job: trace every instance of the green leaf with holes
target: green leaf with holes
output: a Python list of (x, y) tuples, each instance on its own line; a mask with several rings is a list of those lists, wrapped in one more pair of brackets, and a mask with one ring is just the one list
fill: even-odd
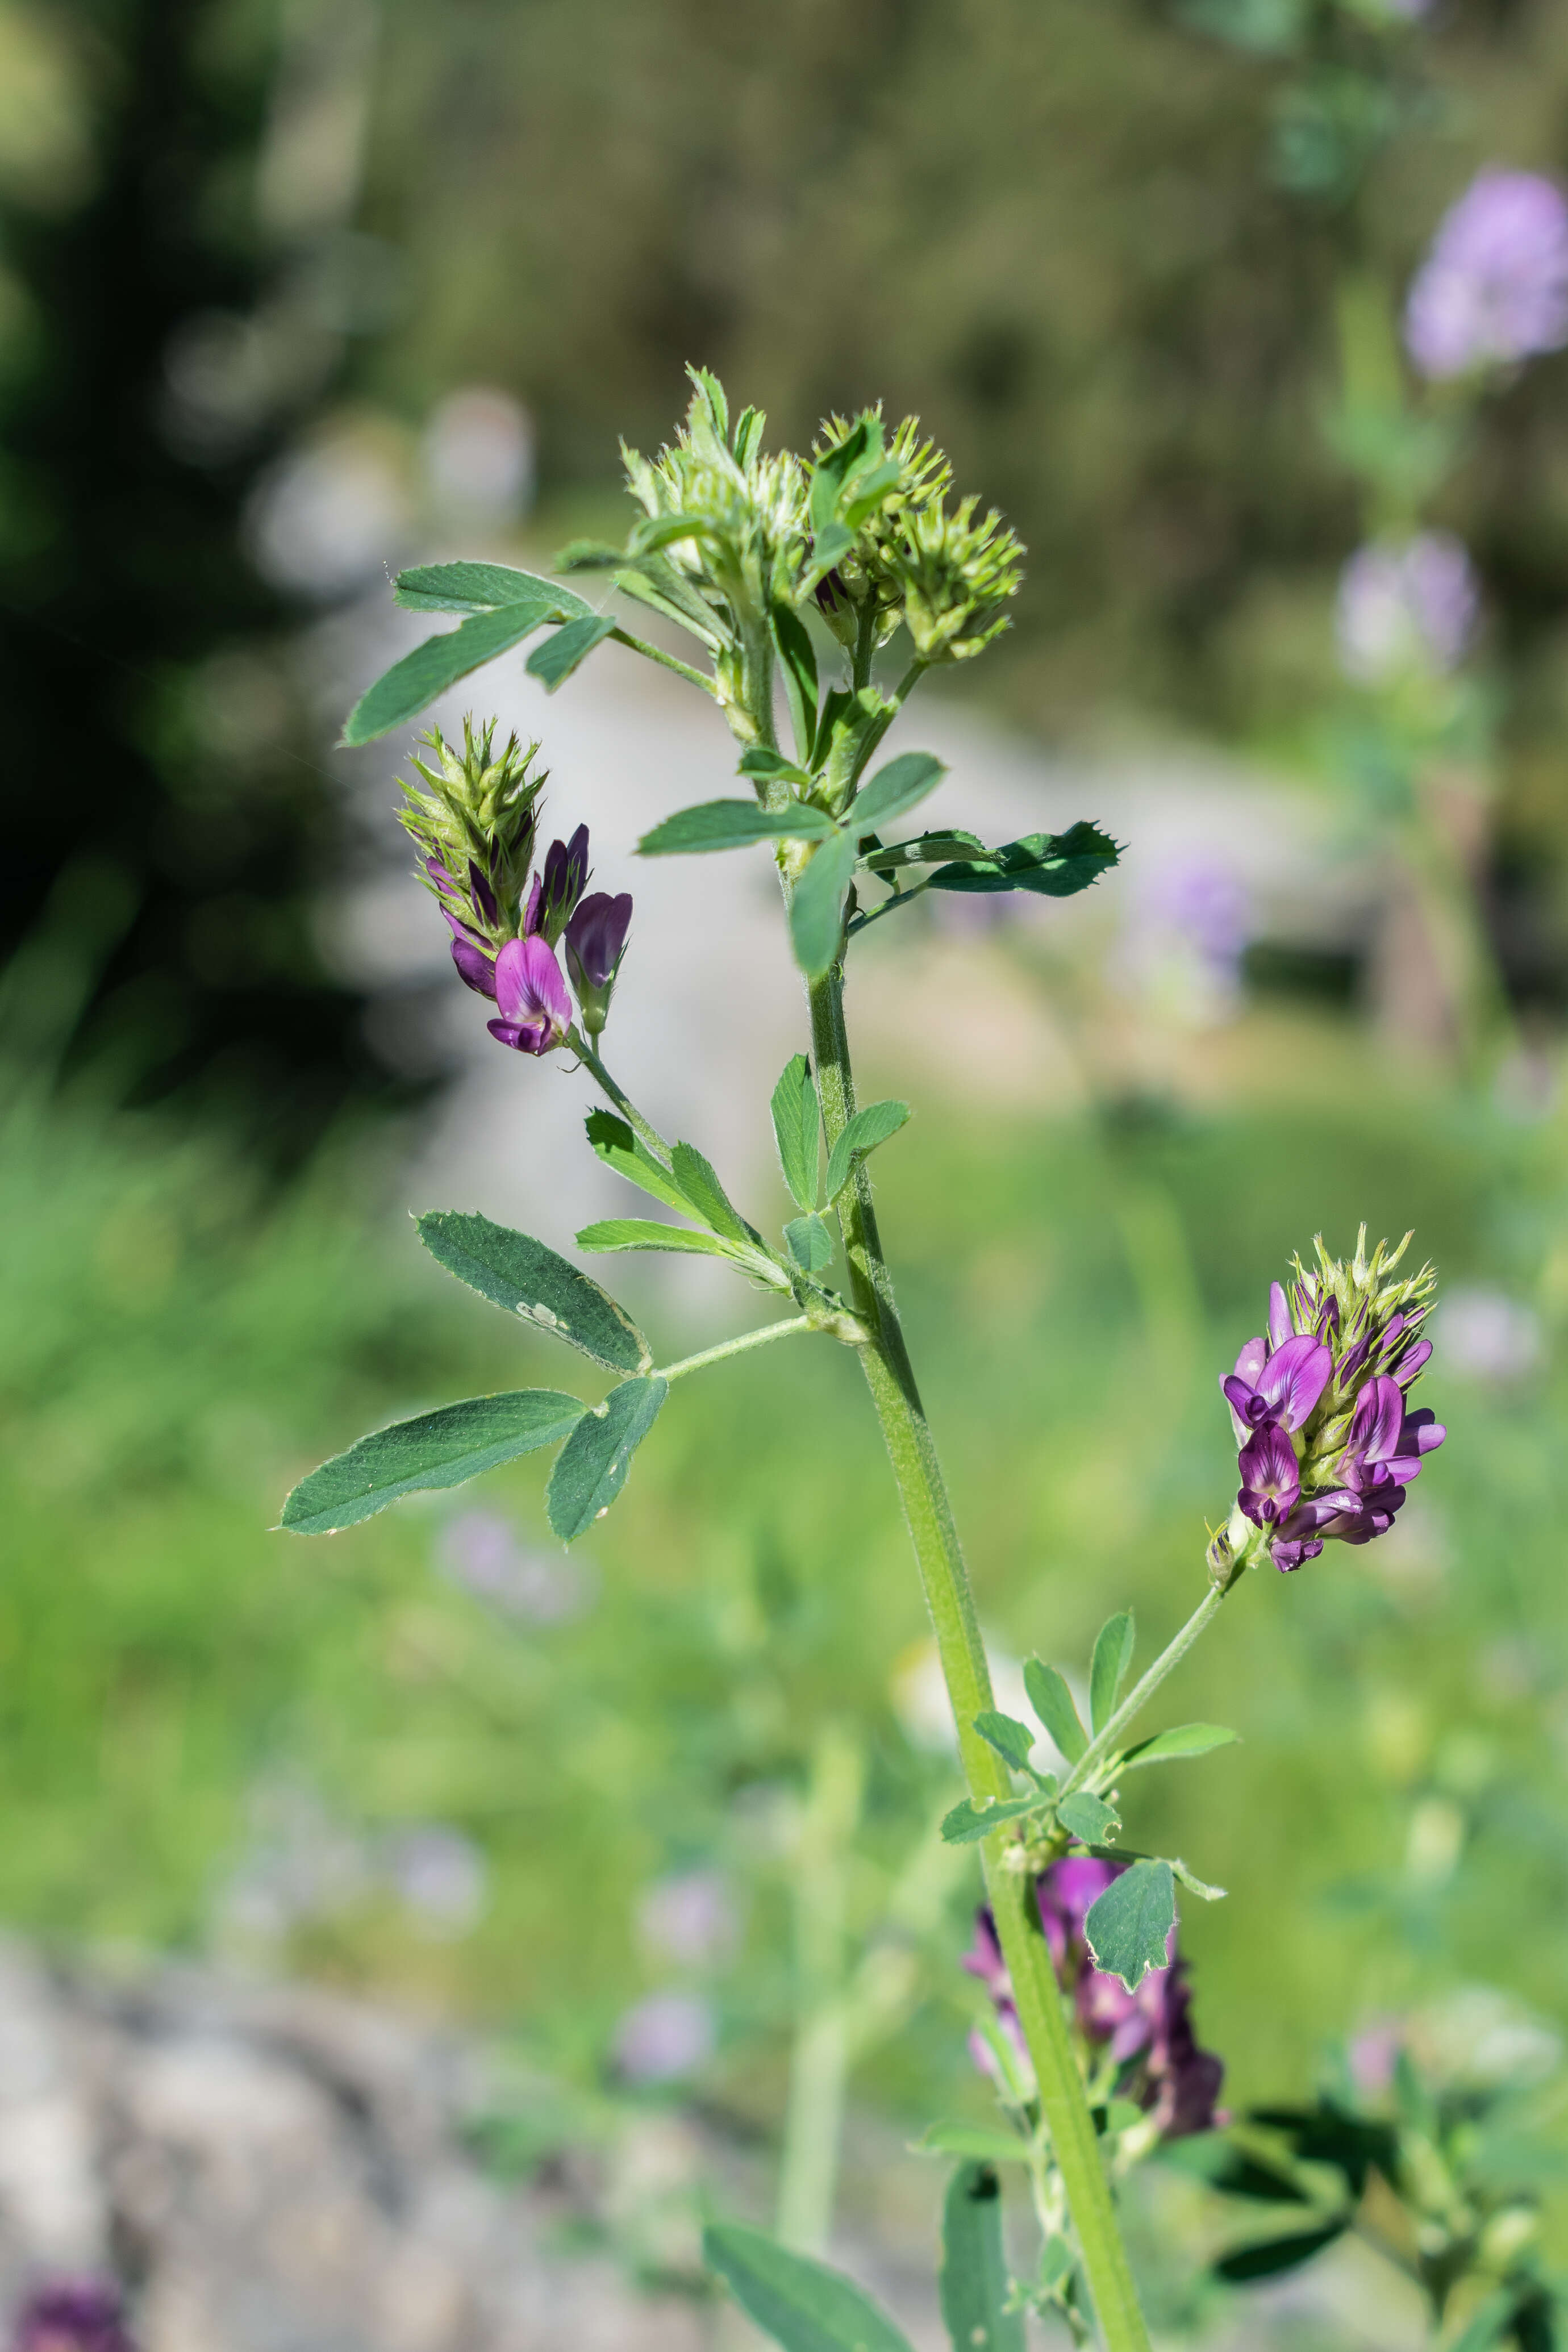
[(435, 1212), (420, 1215), (416, 1223), (421, 1243), (447, 1270), (487, 1299), (575, 1348), (607, 1369), (628, 1373), (645, 1370), (652, 1362), (652, 1349), (628, 1314), (596, 1283), (540, 1241), (473, 1213)]
[(907, 2339), (889, 2315), (847, 2276), (811, 2258), (784, 2248), (762, 2231), (736, 2224), (709, 2226), (703, 2233), (703, 2255), (708, 2269), (723, 2280), (753, 2323), (787, 2352), (912, 2352)]
[(550, 1527), (563, 1542), (571, 1543), (607, 1509), (624, 1486), (634, 1453), (649, 1431), (668, 1393), (668, 1382), (656, 1374), (620, 1383), (596, 1410), (583, 1413), (556, 1462), (547, 1488), (546, 1506)]
[(1026, 2352), (1023, 2310), (1010, 2307), (1012, 2289), (1002, 2231), (1002, 2202), (997, 2174), (989, 2162), (972, 2161), (962, 2164), (952, 2176), (944, 2202), (940, 2294), (942, 2315), (954, 2352)]
[(576, 1428), (586, 1410), (578, 1399), (554, 1391), (527, 1390), (465, 1400), (373, 1433), (315, 1470), (294, 1488), (284, 1505), (280, 1526), (301, 1534), (327, 1534), (358, 1524), (409, 1493), (453, 1487), (529, 1452), (555, 1444)]
[(1117, 1976), (1130, 1992), (1136, 1990), (1145, 1973), (1167, 1966), (1167, 1942), (1175, 1922), (1174, 1884), (1170, 1864), (1162, 1860), (1140, 1860), (1120, 1874), (1091, 1906), (1086, 1916), (1085, 1933), (1096, 1966), (1101, 1972)]
[(1058, 1820), (1073, 1837), (1084, 1845), (1096, 1846), (1104, 1842), (1109, 1832), (1120, 1826), (1120, 1818), (1112, 1805), (1085, 1790), (1077, 1790), (1061, 1800), (1057, 1807)]

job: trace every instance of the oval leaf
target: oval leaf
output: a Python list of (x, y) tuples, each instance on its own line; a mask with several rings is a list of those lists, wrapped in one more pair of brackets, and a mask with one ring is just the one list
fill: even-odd
[(1058, 1671), (1036, 1658), (1027, 1662), (1023, 1672), (1028, 1701), (1058, 1750), (1070, 1762), (1076, 1762), (1089, 1745), (1070, 1692)]
[(1119, 1978), (1128, 1991), (1134, 1991), (1145, 1974), (1168, 1965), (1168, 1941), (1175, 1921), (1174, 1887), (1171, 1867), (1165, 1861), (1142, 1860), (1118, 1876), (1090, 1907), (1085, 1920), (1085, 1932), (1097, 1969)]
[(1340, 2220), (1310, 2231), (1278, 2238), (1239, 2248), (1220, 2258), (1214, 2265), (1216, 2274), (1234, 2282), (1246, 2282), (1278, 2274), (1301, 2264), (1343, 2235), (1349, 2221)]
[(1078, 1790), (1062, 1799), (1058, 1807), (1058, 1819), (1068, 1832), (1081, 1843), (1092, 1847), (1101, 1844), (1110, 1831), (1120, 1826), (1120, 1818), (1111, 1805), (1085, 1790)]
[(1026, 2336), (1022, 2309), (1008, 2307), (1012, 2287), (1002, 2234), (1002, 2203), (996, 2173), (988, 2162), (964, 2162), (952, 2178), (944, 2203), (940, 2293), (942, 2315), (954, 2352), (1025, 2352)]
[(909, 1104), (893, 1098), (867, 1106), (855, 1113), (843, 1129), (830, 1154), (826, 1181), (827, 1198), (832, 1202), (848, 1181), (854, 1160), (868, 1154), (899, 1130), (910, 1116)]
[(814, 1276), (822, 1272), (832, 1263), (835, 1244), (821, 1216), (812, 1213), (792, 1221), (784, 1227), (784, 1239), (792, 1259), (805, 1274)]
[(723, 2280), (755, 2324), (788, 2352), (911, 2352), (908, 2341), (897, 2326), (858, 2286), (836, 2270), (783, 2247), (760, 2231), (734, 2224), (708, 2227), (703, 2235), (703, 2255), (708, 2268)]
[(824, 838), (835, 830), (825, 813), (803, 803), (780, 812), (768, 811), (750, 801), (721, 800), (691, 807), (673, 814), (638, 841), (638, 853), (647, 856), (710, 852), (749, 846), (762, 840)]
[(839, 955), (843, 937), (845, 899), (855, 865), (856, 845), (853, 835), (836, 832), (819, 845), (793, 888), (790, 913), (791, 936), (796, 961), (808, 976), (816, 979), (827, 971)]
[(974, 1719), (973, 1729), (1015, 1769), (1021, 1771), (1026, 1769), (1036, 1738), (1027, 1726), (994, 1709), (982, 1711)]
[(817, 1093), (806, 1055), (797, 1053), (786, 1066), (773, 1092), (771, 1110), (780, 1163), (786, 1185), (798, 1207), (810, 1213), (816, 1205), (820, 1148), (819, 1139), (820, 1119)]
[(582, 1412), (552, 1470), (547, 1491), (547, 1513), (552, 1531), (569, 1544), (606, 1510), (624, 1486), (634, 1452), (650, 1429), (668, 1393), (668, 1383), (656, 1374), (620, 1383), (595, 1411)]
[(460, 678), (510, 649), (553, 617), (559, 609), (558, 598), (547, 602), (529, 601), (475, 614), (451, 633), (427, 640), (383, 675), (356, 703), (343, 727), (341, 741), (346, 748), (365, 745), (413, 719)]
[(479, 1213), (424, 1213), (416, 1222), (420, 1241), (447, 1270), (483, 1297), (568, 1343), (609, 1370), (630, 1373), (644, 1371), (652, 1362), (652, 1350), (631, 1318), (601, 1286), (537, 1239), (495, 1223)]
[(935, 788), (946, 772), (943, 763), (929, 753), (910, 751), (889, 761), (871, 778), (855, 799), (849, 820), (861, 835), (875, 831), (917, 804)]
[(458, 561), (408, 568), (396, 575), (394, 602), (406, 609), (468, 614), (528, 604), (539, 604), (547, 616), (556, 612), (563, 619), (589, 614), (592, 609), (575, 591), (521, 569), (488, 562)]
[(617, 625), (613, 617), (586, 614), (568, 622), (530, 655), (526, 667), (528, 674), (542, 680), (552, 693), (580, 667), (597, 646), (615, 632)]
[(1237, 1740), (1238, 1735), (1228, 1727), (1209, 1724), (1196, 1723), (1179, 1727), (1152, 1737), (1126, 1752), (1118, 1769), (1130, 1769), (1160, 1762), (1195, 1757)]
[(1102, 1628), (1095, 1643), (1090, 1675), (1090, 1709), (1092, 1728), (1098, 1734), (1114, 1713), (1121, 1686), (1131, 1661), (1135, 1636), (1132, 1612), (1126, 1610), (1110, 1619)]
[(568, 1436), (586, 1412), (581, 1401), (559, 1391), (530, 1390), (465, 1400), (369, 1434), (301, 1480), (285, 1502), (280, 1525), (300, 1534), (329, 1533), (359, 1523), (410, 1492), (453, 1487), (506, 1462)]
[(941, 1824), (941, 1834), (946, 1843), (976, 1843), (1003, 1824), (1041, 1810), (1046, 1801), (1044, 1794), (1039, 1793), (1016, 1800), (989, 1801), (978, 1808), (971, 1800), (965, 1799), (949, 1811)]

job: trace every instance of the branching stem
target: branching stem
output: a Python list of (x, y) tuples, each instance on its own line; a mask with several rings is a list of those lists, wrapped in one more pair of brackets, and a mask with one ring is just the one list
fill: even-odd
[(1212, 1585), (1193, 1614), (1098, 1733), (1061, 1784), (1059, 1794), (1063, 1798), (1085, 1784), (1099, 1765), (1114, 1753), (1124, 1728), (1134, 1719), (1160, 1685), (1191, 1649), (1219, 1610), (1231, 1586)]
[(813, 1316), (804, 1315), (765, 1325), (665, 1367), (658, 1368), (655, 1376), (671, 1382), (709, 1365), (784, 1338), (822, 1328)]

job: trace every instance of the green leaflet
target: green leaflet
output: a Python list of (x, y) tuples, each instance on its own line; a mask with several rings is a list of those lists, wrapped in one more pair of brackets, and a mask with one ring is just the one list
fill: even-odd
[(895, 1099), (887, 1099), (866, 1107), (856, 1112), (842, 1130), (830, 1154), (826, 1180), (827, 1199), (834, 1202), (849, 1180), (855, 1160), (864, 1157), (898, 1131), (910, 1116), (909, 1105)]
[(929, 2126), (910, 2149), (914, 2153), (955, 2156), (991, 2164), (1030, 2162), (1030, 2149), (1027, 2141), (1010, 2133), (965, 2123), (939, 2122)]
[(809, 788), (813, 780), (805, 769), (789, 761), (773, 748), (753, 744), (746, 750), (738, 762), (739, 772), (753, 781), (766, 782), (782, 779), (799, 788)]
[(1342, 2235), (1349, 2225), (1348, 2219), (1338, 2219), (1316, 2230), (1266, 2241), (1240, 2248), (1220, 2258), (1214, 2266), (1217, 2274), (1234, 2282), (1244, 2282), (1278, 2274), (1306, 2262)]
[(649, 1431), (668, 1393), (668, 1383), (656, 1374), (621, 1382), (595, 1411), (582, 1412), (552, 1472), (546, 1496), (547, 1514), (552, 1529), (569, 1544), (606, 1510), (624, 1486), (634, 1452)]
[(1089, 1743), (1070, 1693), (1059, 1672), (1037, 1659), (1028, 1660), (1024, 1670), (1025, 1686), (1031, 1706), (1061, 1754), (1072, 1764), (1081, 1757)]
[(1085, 1845), (1095, 1846), (1103, 1843), (1108, 1832), (1120, 1825), (1120, 1818), (1112, 1805), (1081, 1789), (1061, 1800), (1057, 1808), (1058, 1819), (1075, 1839)]
[(617, 1116), (602, 1108), (588, 1113), (584, 1125), (589, 1140), (598, 1157), (614, 1171), (667, 1205), (685, 1214), (689, 1202), (672, 1175), (636, 1136), (630, 1126)]
[(1112, 1617), (1102, 1626), (1094, 1647), (1090, 1675), (1090, 1718), (1093, 1730), (1098, 1734), (1113, 1715), (1133, 1653), (1135, 1634), (1132, 1612), (1129, 1609)]
[(816, 1086), (806, 1055), (797, 1053), (785, 1066), (776, 1085), (771, 1101), (772, 1118), (782, 1171), (792, 1197), (803, 1211), (813, 1211), (816, 1204), (820, 1147), (820, 1113)]
[(1146, 1972), (1167, 1966), (1167, 1942), (1175, 1920), (1174, 1886), (1171, 1865), (1163, 1861), (1140, 1860), (1116, 1878), (1087, 1912), (1085, 1933), (1097, 1969), (1120, 1978), (1128, 1991), (1134, 1991)]
[(784, 2248), (760, 2231), (734, 2224), (708, 2227), (703, 2235), (703, 2256), (708, 2268), (723, 2280), (754, 2323), (787, 2352), (911, 2352), (908, 2341), (893, 2321), (855, 2284), (836, 2270)]
[(628, 1373), (642, 1371), (652, 1363), (652, 1349), (629, 1316), (599, 1285), (535, 1238), (500, 1225), (477, 1213), (433, 1212), (416, 1219), (419, 1239), (448, 1272), (489, 1300), (571, 1344), (607, 1369)]
[(945, 1843), (968, 1843), (979, 1842), (1005, 1822), (1041, 1810), (1047, 1799), (1040, 1793), (1019, 1799), (989, 1801), (979, 1807), (967, 1798), (952, 1808), (941, 1823), (941, 1833)]
[(371, 1433), (309, 1475), (287, 1497), (279, 1524), (300, 1534), (324, 1534), (355, 1525), (412, 1492), (452, 1487), (528, 1452), (552, 1444), (574, 1431), (586, 1410), (578, 1399), (555, 1391), (529, 1390), (465, 1400)]
[(858, 863), (876, 873), (897, 870), (909, 866), (948, 862), (970, 854), (985, 855), (978, 836), (957, 830), (951, 830), (920, 835), (909, 841), (864, 852)]
[(672, 1172), (687, 1203), (714, 1233), (726, 1239), (747, 1246), (757, 1246), (761, 1239), (734, 1209), (711, 1166), (695, 1147), (678, 1141), (672, 1150)]
[(1119, 862), (1118, 846), (1093, 824), (1080, 822), (1060, 835), (1037, 835), (1023, 837), (978, 857), (951, 862), (931, 877), (929, 887), (945, 890), (984, 893), (1021, 889), (1039, 895), (1066, 898), (1091, 886)]
[(1238, 1739), (1238, 1734), (1226, 1727), (1196, 1723), (1172, 1728), (1138, 1744), (1124, 1754), (1118, 1769), (1121, 1771), (1160, 1762), (1198, 1757)]
[(798, 755), (803, 763), (811, 761), (816, 730), (818, 682), (816, 657), (809, 634), (796, 614), (786, 607), (778, 605), (773, 611), (773, 625)]
[(954, 2352), (1026, 2352), (1025, 2323), (1022, 2309), (1008, 2309), (1011, 2285), (1002, 2233), (1002, 2203), (996, 2173), (986, 2161), (963, 2163), (952, 2178), (944, 2202), (940, 2289), (942, 2313)]
[(984, 1710), (974, 1718), (973, 1728), (1015, 1770), (1026, 1770), (1034, 1743), (1034, 1735), (1027, 1726), (995, 1710)]
[(789, 1222), (783, 1230), (790, 1256), (804, 1273), (814, 1276), (821, 1273), (830, 1265), (834, 1254), (834, 1244), (829, 1231), (819, 1215), (811, 1213)]
[(736, 1243), (711, 1233), (646, 1220), (615, 1219), (598, 1222), (581, 1230), (576, 1236), (578, 1246), (591, 1253), (644, 1250), (720, 1255), (774, 1288), (788, 1289), (788, 1278), (757, 1244)]
[(531, 655), (526, 665), (528, 673), (542, 681), (552, 693), (575, 671), (600, 643), (615, 632), (616, 625), (613, 618), (600, 615), (588, 615), (570, 620)]
[(502, 654), (563, 612), (560, 597), (552, 595), (547, 601), (531, 600), (473, 614), (454, 632), (430, 639), (404, 657), (371, 687), (350, 712), (340, 740), (344, 747), (361, 747), (414, 719), (458, 679)]
[(845, 899), (856, 862), (856, 843), (851, 835), (833, 830), (819, 845), (794, 887), (790, 910), (792, 941), (797, 962), (809, 977), (819, 978), (837, 959), (843, 940)]
[(860, 835), (879, 830), (882, 825), (909, 810), (933, 791), (946, 772), (944, 764), (931, 754), (916, 751), (902, 753), (880, 768), (858, 794), (847, 820)]
[(519, 568), (486, 562), (460, 561), (415, 567), (399, 572), (395, 583), (395, 604), (410, 610), (469, 614), (535, 603), (565, 619), (590, 614), (592, 608), (572, 589)]
[(764, 810), (754, 802), (716, 801), (679, 811), (652, 829), (637, 844), (639, 854), (649, 856), (713, 852), (750, 846), (760, 841), (787, 839), (823, 840), (836, 833), (830, 817), (807, 803), (796, 803), (780, 813)]

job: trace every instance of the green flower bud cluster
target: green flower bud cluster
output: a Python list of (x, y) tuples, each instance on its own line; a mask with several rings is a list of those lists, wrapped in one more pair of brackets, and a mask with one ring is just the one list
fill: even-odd
[(1024, 547), (994, 509), (978, 523), (974, 520), (979, 499), (971, 495), (950, 512), (941, 504), (913, 511), (889, 553), (889, 564), (902, 598), (901, 615), (922, 661), (928, 666), (975, 656), (1010, 625), (1004, 606), (1019, 591)]
[[(816, 583), (818, 609), (841, 643), (853, 649), (868, 620), (877, 647), (889, 641), (903, 620), (904, 591), (894, 562), (900, 538), (913, 516), (942, 502), (952, 486), (951, 464), (931, 440), (921, 440), (919, 419), (907, 416), (895, 430), (884, 454), (880, 406), (848, 421), (836, 415), (825, 422), (814, 448), (813, 489), (828, 470), (850, 459), (844, 488), (852, 498), (865, 481), (878, 500), (854, 533), (854, 546)], [(857, 437), (864, 453), (855, 465)]]
[(531, 768), (539, 744), (521, 749), (514, 733), (498, 755), (494, 748), (495, 720), (477, 731), (467, 716), (460, 754), (434, 726), (421, 740), (432, 754), (433, 763), (415, 757), (412, 764), (429, 789), (424, 793), (404, 782), (405, 803), (398, 816), (416, 845), (422, 877), (450, 918), (500, 942), (520, 934), (538, 822), (538, 800), (549, 772)]

